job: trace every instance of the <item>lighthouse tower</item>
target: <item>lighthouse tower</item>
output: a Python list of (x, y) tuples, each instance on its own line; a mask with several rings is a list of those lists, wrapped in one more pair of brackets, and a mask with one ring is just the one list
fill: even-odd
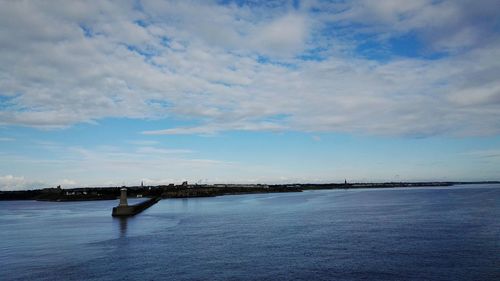
[(119, 207), (120, 206), (128, 206), (127, 197), (127, 189), (125, 188), (121, 188), (120, 199)]

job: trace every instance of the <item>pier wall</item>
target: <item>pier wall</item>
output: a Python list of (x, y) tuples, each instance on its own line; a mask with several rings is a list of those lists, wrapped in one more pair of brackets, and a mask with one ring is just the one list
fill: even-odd
[(113, 208), (112, 212), (112, 216), (133, 216), (139, 213), (148, 208), (156, 203), (162, 199), (159, 197), (155, 197), (135, 205), (120, 205), (116, 207)]

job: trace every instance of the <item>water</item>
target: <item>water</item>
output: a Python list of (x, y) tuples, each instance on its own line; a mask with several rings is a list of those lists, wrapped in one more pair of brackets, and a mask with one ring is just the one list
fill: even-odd
[(118, 201), (70, 202), (63, 203), (24, 201), (0, 202), (0, 280), (349, 280), (500, 280), (500, 185), (480, 185), (439, 188), (343, 190), (310, 191), (299, 193), (240, 195), (209, 198), (171, 199), (162, 201), (135, 217), (123, 220), (110, 217), (111, 209)]

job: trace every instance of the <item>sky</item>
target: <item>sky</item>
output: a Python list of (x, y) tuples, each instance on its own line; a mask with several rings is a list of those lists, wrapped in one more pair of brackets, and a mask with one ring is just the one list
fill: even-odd
[(0, 1), (0, 190), (20, 190), (60, 185), (64, 188), (83, 186), (110, 186), (179, 183), (186, 180), (192, 183), (295, 183), (407, 181), (459, 181), (500, 180), (500, 0), (446, 0), (260, 1), (22, 1)]

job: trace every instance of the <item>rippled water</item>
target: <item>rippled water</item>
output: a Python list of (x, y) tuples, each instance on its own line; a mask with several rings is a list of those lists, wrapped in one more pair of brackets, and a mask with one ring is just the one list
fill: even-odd
[(500, 280), (500, 185), (482, 185), (439, 188), (340, 190), (311, 191), (296, 193), (241, 195), (210, 198), (171, 199), (162, 201), (135, 217), (123, 220), (111, 218), (111, 209), (117, 201), (69, 202), (62, 203), (23, 201), (0, 202), (0, 280), (269, 280)]

